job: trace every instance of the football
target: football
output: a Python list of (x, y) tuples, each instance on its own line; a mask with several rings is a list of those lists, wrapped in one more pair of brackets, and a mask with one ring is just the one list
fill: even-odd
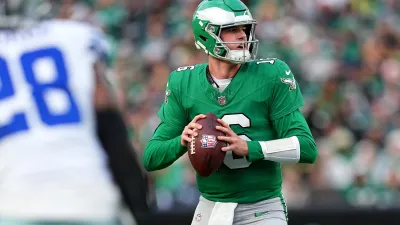
[(198, 124), (202, 125), (202, 129), (195, 131), (199, 134), (196, 137), (192, 136), (192, 141), (187, 145), (188, 151), (188, 155), (191, 163), (194, 168), (200, 176), (206, 177), (210, 175), (214, 172), (218, 170), (222, 164), (226, 153), (221, 150), (222, 147), (226, 146), (226, 143), (217, 139), (218, 136), (224, 136), (225, 134), (215, 128), (220, 123), (216, 120), (218, 119), (216, 115), (212, 113), (208, 113), (206, 118), (197, 121)]

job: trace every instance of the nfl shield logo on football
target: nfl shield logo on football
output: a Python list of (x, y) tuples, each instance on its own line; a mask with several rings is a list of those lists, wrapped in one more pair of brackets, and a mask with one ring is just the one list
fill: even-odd
[(202, 148), (215, 148), (216, 144), (217, 144), (217, 140), (216, 136), (212, 135), (202, 135), (201, 144), (202, 142)]
[(219, 96), (218, 99), (219, 104), (221, 105), (225, 105), (226, 103), (226, 97), (224, 96)]

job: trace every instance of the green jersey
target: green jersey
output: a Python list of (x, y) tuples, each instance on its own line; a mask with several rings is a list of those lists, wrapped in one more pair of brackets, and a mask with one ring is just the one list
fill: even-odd
[[(282, 179), (280, 163), (264, 160), (264, 156), (258, 141), (268, 141), (293, 136), (298, 136), (301, 147), (306, 151), (311, 146), (316, 149), (311, 133), (299, 109), (304, 103), (300, 90), (290, 69), (285, 62), (276, 59), (262, 59), (243, 64), (228, 86), (221, 92), (212, 86), (206, 76), (207, 64), (179, 68), (171, 74), (167, 85), (165, 101), (161, 107), (158, 114), (161, 120), (160, 124), (146, 148), (143, 158), (144, 166), (149, 170), (161, 169), (169, 165), (188, 150), (180, 145), (180, 135), (187, 124), (197, 115), (212, 112), (229, 124), (232, 130), (242, 138), (248, 141), (249, 155), (245, 157), (239, 157), (228, 151), (223, 164), (219, 170), (208, 177), (197, 176), (197, 182), (199, 190), (204, 197), (213, 201), (226, 202), (249, 203), (280, 196), (281, 192)], [(314, 153), (309, 151), (301, 152), (301, 160), (305, 162), (309, 161)]]

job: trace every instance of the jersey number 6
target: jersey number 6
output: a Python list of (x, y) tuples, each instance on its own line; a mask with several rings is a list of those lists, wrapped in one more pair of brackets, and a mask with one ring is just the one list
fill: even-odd
[[(237, 156), (232, 153), (232, 151), (227, 151), (224, 159), (224, 163), (228, 168), (233, 169), (246, 168), (250, 166), (251, 162), (247, 161), (246, 157)], [(250, 120), (246, 115), (242, 114), (226, 114), (221, 118), (222, 120), (230, 125), (238, 125), (242, 127), (242, 128), (246, 128), (250, 127)], [(251, 140), (248, 136), (244, 135), (239, 135), (240, 138), (247, 141), (251, 141)]]

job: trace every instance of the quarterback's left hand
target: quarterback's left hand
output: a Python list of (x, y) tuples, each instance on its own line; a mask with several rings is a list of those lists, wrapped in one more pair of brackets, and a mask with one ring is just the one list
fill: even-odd
[(218, 140), (224, 141), (228, 143), (229, 145), (225, 147), (222, 148), (222, 151), (228, 151), (230, 150), (237, 155), (242, 156), (247, 156), (248, 154), (248, 146), (247, 141), (244, 140), (237, 135), (230, 127), (227, 123), (220, 119), (216, 120), (223, 126), (216, 126), (216, 129), (225, 133), (227, 135), (225, 136), (218, 136)]

